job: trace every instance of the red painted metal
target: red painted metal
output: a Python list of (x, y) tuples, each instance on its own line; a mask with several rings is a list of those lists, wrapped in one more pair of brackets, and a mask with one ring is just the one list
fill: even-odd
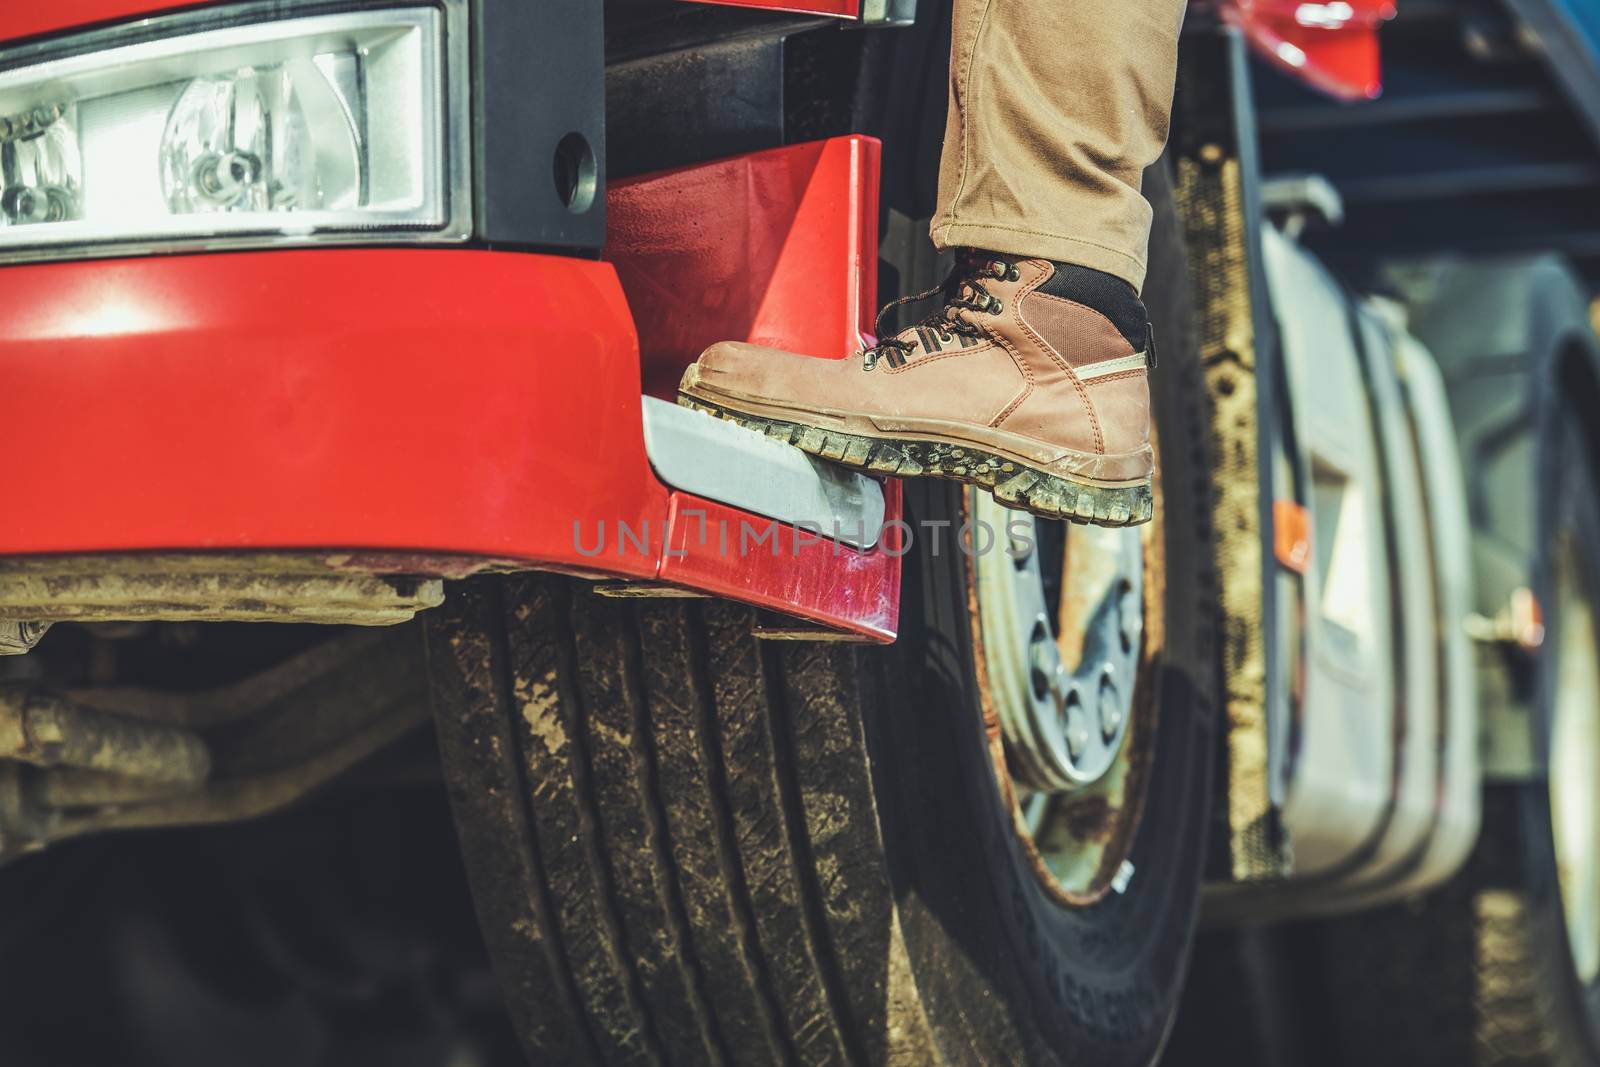
[[(654, 476), (643, 445), (638, 339), (616, 271), (610, 263), (546, 256), (455, 250), (323, 250), (22, 265), (3, 269), (6, 314), (0, 317), (0, 427), (26, 450), (7, 469), (0, 555), (273, 550), (331, 553), (392, 570), (398, 555), (426, 574), (458, 575), (477, 559), (689, 585), (883, 639), (892, 636), (898, 612), (899, 562), (884, 553), (804, 546), (799, 556), (722, 555), (714, 545), (689, 544), (681, 520), (689, 504), (736, 520), (738, 513), (671, 491)], [(806, 337), (815, 317), (857, 321), (876, 279), (842, 255), (841, 239), (859, 258), (875, 245), (875, 145), (860, 141), (815, 147), (811, 184), (743, 217), (744, 232), (789, 233), (786, 250), (750, 286), (764, 295), (755, 318), (769, 341)], [(706, 311), (697, 328), (750, 337), (749, 325)], [(828, 214), (827, 205), (862, 230), (846, 241), (838, 224), (812, 232)], [(842, 152), (850, 166), (822, 165)]]
[(851, 136), (760, 152), (614, 183), (608, 198), (608, 260), (614, 263), (640, 328), (646, 391), (670, 399), (685, 368), (710, 344), (724, 340), (744, 340), (821, 357), (841, 358), (861, 347), (863, 335), (871, 330), (877, 296), (877, 229), (880, 147), (872, 138)]
[(160, 14), (179, 9), (208, 6), (222, 0), (40, 0), (36, 2), (11, 1), (4, 5), (4, 11), (0, 15), (0, 41), (16, 39), (70, 30), (101, 23), (113, 22)]
[(762, 9), (796, 13), (825, 15), (848, 18), (859, 18), (860, 0), (686, 0), (692, 2)]
[[(886, 540), (868, 551), (859, 551), (805, 531), (678, 492), (672, 494), (667, 543), (660, 573), (661, 580), (771, 608), (885, 642), (895, 639), (898, 618), (902, 552), (895, 541)], [(888, 512), (898, 518), (902, 511), (898, 481), (886, 485)]]
[[(639, 326), (644, 388), (655, 395), (671, 398), (683, 371), (711, 342), (745, 340), (827, 358), (840, 358), (859, 348), (876, 309), (879, 146), (873, 139), (853, 136), (766, 151), (616, 183), (607, 197), (609, 240), (605, 255), (614, 264)], [(881, 550), (861, 554), (832, 544), (802, 547), (800, 553), (739, 552), (739, 513), (675, 493), (669, 544), (686, 556), (663, 556), (661, 578), (768, 606), (880, 637), (893, 634), (898, 615), (900, 559)], [(703, 544), (692, 522), (718, 522), (682, 514), (689, 501), (722, 519), (734, 542), (726, 553), (718, 536)], [(888, 484), (887, 520), (902, 517), (898, 483)], [(759, 532), (769, 521), (751, 518), (747, 522)], [(783, 535), (791, 548), (798, 534), (791, 528)]]
[[(0, 419), (10, 440), (29, 442), (26, 461), (8, 464), (0, 554), (332, 547), (479, 555), (575, 563), (572, 518), (640, 521), (665, 516), (666, 494), (650, 470), (643, 446), (635, 334), (615, 273), (605, 264), (553, 257), (424, 250), (322, 250), (76, 263), (5, 268), (6, 314), (0, 318)], [(655, 561), (622, 559), (608, 569), (653, 577)]]
[(1302, 2), (1298, 0), (1225, 0), (1221, 7), (1224, 20), (1240, 27), (1255, 50), (1283, 69), (1328, 94), (1345, 99), (1372, 99), (1382, 93), (1378, 27), (1395, 16), (1395, 0), (1338, 0), (1334, 2)]

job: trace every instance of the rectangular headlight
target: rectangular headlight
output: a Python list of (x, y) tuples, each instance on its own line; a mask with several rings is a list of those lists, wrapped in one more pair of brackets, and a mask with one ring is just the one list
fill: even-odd
[(61, 254), (64, 246), (126, 245), (176, 239), (227, 242), (250, 235), (287, 240), (339, 233), (370, 238), (385, 231), (441, 231), (461, 228), (453, 214), (443, 17), (437, 9), (413, 7), (271, 21), (198, 32), (49, 60), (0, 73), (0, 260)]

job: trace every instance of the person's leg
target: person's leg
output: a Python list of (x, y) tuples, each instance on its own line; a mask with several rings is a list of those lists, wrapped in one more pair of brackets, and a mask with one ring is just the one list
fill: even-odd
[(1117, 276), (1139, 290), (1144, 277), (1151, 212), (1141, 193), (1142, 172), (1161, 155), (1168, 132), (1184, 0), (1132, 0), (1111, 4), (1074, 0), (955, 0), (948, 119), (932, 235), (938, 247), (968, 247), (1083, 266)]
[(951, 76), (952, 111), (944, 151), (935, 242), (958, 251), (958, 268), (943, 288), (941, 310), (849, 361), (817, 360), (734, 342), (713, 346), (684, 374), (681, 401), (762, 430), (829, 459), (884, 474), (945, 476), (992, 488), (1000, 501), (1041, 514), (1118, 526), (1149, 520), (1152, 508), (1147, 367), (1154, 363), (1154, 344), (1136, 287), (1142, 284), (1151, 213), (1140, 192), (1141, 172), (1158, 157), (1167, 134), (1183, 0), (1130, 0), (1110, 7), (1081, 0), (956, 0)]

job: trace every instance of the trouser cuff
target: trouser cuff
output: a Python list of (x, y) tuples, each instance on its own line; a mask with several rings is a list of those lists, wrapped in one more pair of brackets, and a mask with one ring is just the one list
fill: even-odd
[(933, 228), (933, 243), (941, 250), (957, 247), (968, 247), (1028, 258), (1036, 258), (1086, 267), (1118, 277), (1132, 285), (1136, 292), (1142, 291), (1147, 262), (1120, 250), (1080, 238), (1033, 232), (1007, 227), (945, 220)]

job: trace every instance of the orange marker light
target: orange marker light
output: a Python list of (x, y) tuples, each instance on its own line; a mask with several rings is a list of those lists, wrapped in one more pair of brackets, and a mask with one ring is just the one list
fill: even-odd
[(1301, 575), (1305, 574), (1309, 566), (1311, 551), (1311, 521), (1308, 509), (1297, 501), (1289, 500), (1276, 500), (1273, 507), (1275, 554), (1280, 564), (1287, 569)]

